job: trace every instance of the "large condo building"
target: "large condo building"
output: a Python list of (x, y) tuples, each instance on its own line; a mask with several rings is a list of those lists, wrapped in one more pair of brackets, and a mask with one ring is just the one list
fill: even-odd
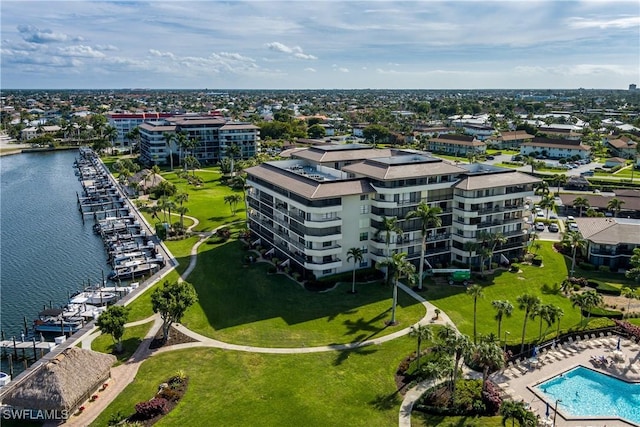
[(114, 146), (122, 148), (127, 147), (132, 143), (127, 136), (130, 132), (141, 124), (145, 122), (162, 120), (171, 117), (172, 113), (146, 112), (140, 112), (136, 113), (126, 112), (110, 112), (105, 115), (109, 125), (113, 127), (117, 130), (117, 137), (114, 142)]
[[(449, 266), (455, 263), (480, 265), (480, 247), (473, 248), (466, 242), (482, 242), (489, 233), (505, 237), (492, 247), (494, 261), (522, 256), (527, 240), (522, 221), (525, 199), (533, 194), (533, 187), (538, 179), (517, 171), (480, 164), (458, 165), (414, 150), (374, 149), (363, 144), (318, 146), (295, 152), (290, 160), (269, 162), (247, 169), (249, 228), (258, 242), (306, 278), (319, 277), (351, 270), (354, 264), (347, 262), (347, 252), (354, 247), (361, 248), (365, 257), (360, 267), (371, 266), (394, 252), (406, 252), (410, 261), (418, 263), (421, 251), (422, 227), (419, 219), (404, 219), (421, 202), (441, 209), (441, 225), (428, 231), (425, 260), (431, 266)], [(396, 217), (400, 232), (390, 232), (388, 241), (384, 221)]]
[[(187, 140), (194, 141), (194, 146), (189, 148), (189, 152), (203, 165), (218, 163), (221, 159), (228, 156), (228, 148), (233, 145), (238, 147), (237, 158), (247, 159), (255, 155), (259, 132), (259, 128), (252, 124), (228, 121), (223, 118), (211, 116), (175, 116), (159, 121), (152, 121), (143, 123), (139, 126), (140, 132), (140, 158), (143, 163), (165, 165), (170, 163), (170, 156), (177, 156), (185, 150), (180, 145), (177, 136), (184, 133)], [(176, 136), (171, 140), (171, 144), (166, 143), (168, 134)]]

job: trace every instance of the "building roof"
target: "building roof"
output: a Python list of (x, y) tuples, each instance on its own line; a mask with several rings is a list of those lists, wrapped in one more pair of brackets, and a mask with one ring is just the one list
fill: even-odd
[(342, 168), (343, 171), (353, 173), (380, 180), (393, 180), (424, 177), (430, 176), (459, 174), (465, 171), (464, 169), (440, 159), (422, 155), (411, 154), (388, 157), (368, 159), (362, 162), (346, 166)]
[(461, 135), (442, 134), (437, 137), (430, 140), (429, 142), (451, 144), (455, 145), (472, 146), (483, 146), (487, 144), (474, 138), (473, 136)]
[(220, 130), (253, 130), (260, 129), (259, 127), (252, 124), (244, 123), (227, 123), (221, 127)]
[(640, 190), (630, 189), (616, 189), (614, 192), (616, 196), (616, 197), (620, 198), (621, 196), (624, 197), (633, 197), (640, 198)]
[(524, 131), (509, 131), (507, 132), (501, 132), (500, 136), (494, 137), (490, 137), (490, 140), (505, 141), (510, 141), (528, 139), (533, 139), (535, 135), (531, 135)]
[(607, 141), (609, 145), (617, 149), (633, 149), (637, 146), (636, 142), (627, 137), (622, 137), (620, 138)]
[[(609, 201), (615, 197), (589, 194), (561, 194), (560, 197), (563, 205), (568, 206), (573, 206), (573, 201), (578, 197), (584, 197), (588, 202), (590, 207), (599, 209), (606, 210)], [(621, 209), (622, 211), (629, 210), (640, 211), (640, 197), (633, 197), (618, 195), (617, 199), (624, 202)]]
[(182, 127), (190, 126), (213, 125), (217, 125), (221, 126), (226, 124), (226, 120), (222, 118), (218, 117), (206, 116), (177, 116), (166, 119), (171, 123)]
[(362, 160), (370, 158), (381, 157), (387, 157), (391, 155), (391, 149), (376, 149), (366, 145), (360, 144), (344, 144), (342, 145), (326, 145), (314, 146), (307, 149), (292, 153), (292, 157), (303, 159), (318, 163), (339, 162), (350, 162)]
[(594, 243), (611, 245), (624, 244), (629, 244), (640, 245), (640, 220), (615, 218), (591, 217), (576, 218), (576, 222), (583, 237), (588, 240)]
[(115, 356), (79, 348), (74, 346), (65, 350), (50, 361), (36, 369), (30, 376), (20, 383), (3, 398), (3, 403), (19, 408), (39, 410), (73, 410), (108, 378), (111, 366), (116, 362)]
[(525, 142), (520, 146), (544, 147), (551, 148), (574, 149), (574, 150), (589, 151), (591, 150), (591, 148), (583, 144), (578, 140), (555, 139), (535, 137), (532, 141)]
[(176, 130), (176, 126), (174, 125), (159, 124), (150, 122), (144, 122), (137, 126), (140, 127), (138, 128), (151, 132), (172, 132)]
[(364, 179), (340, 180), (320, 182), (311, 178), (305, 177), (277, 167), (267, 162), (254, 167), (251, 167), (245, 170), (249, 177), (255, 177), (276, 184), (280, 187), (292, 192), (307, 199), (322, 199), (338, 197), (350, 195), (370, 193), (374, 191), (368, 182)]
[(605, 163), (617, 163), (622, 164), (626, 163), (626, 159), (618, 157), (610, 157), (612, 158), (607, 158), (605, 161)]
[(489, 188), (510, 186), (519, 185), (534, 184), (540, 182), (541, 180), (525, 173), (506, 169), (504, 170), (496, 171), (492, 171), (485, 173), (480, 173), (476, 172), (472, 174), (465, 176), (461, 181), (454, 185), (454, 188), (462, 190), (476, 190)]

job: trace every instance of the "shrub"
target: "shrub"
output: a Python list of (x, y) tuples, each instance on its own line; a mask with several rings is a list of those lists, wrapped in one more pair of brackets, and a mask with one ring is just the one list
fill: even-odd
[(181, 396), (180, 392), (174, 389), (170, 388), (164, 388), (158, 393), (158, 397), (161, 398), (165, 399), (168, 401), (173, 401), (175, 402), (179, 400)]
[(591, 271), (595, 270), (595, 266), (594, 265), (587, 262), (580, 262), (579, 265), (580, 268), (584, 270)]
[(541, 256), (537, 256), (532, 259), (532, 265), (537, 266), (541, 266), (543, 261), (542, 257)]
[(299, 280), (301, 276), (302, 275), (298, 272), (293, 272), (291, 275), (294, 280), (299, 281)]
[(136, 414), (143, 419), (150, 419), (158, 415), (166, 414), (168, 410), (168, 402), (165, 398), (157, 397), (145, 402), (141, 402), (135, 405)]
[(603, 282), (601, 282), (594, 280), (589, 280), (588, 283), (589, 286), (595, 288), (597, 292), (606, 295), (621, 296), (621, 289)]
[(579, 284), (573, 284), (572, 287), (573, 291), (579, 291), (581, 288)]
[(515, 264), (519, 262), (519, 258), (515, 257), (510, 260), (511, 264)]
[(491, 265), (491, 269), (494, 270), (498, 268), (498, 263), (492, 262)]
[(603, 265), (599, 265), (597, 269), (601, 272), (610, 272), (611, 270), (609, 266)]
[(270, 266), (267, 271), (269, 275), (270, 274), (274, 274), (277, 273), (277, 268), (274, 266)]
[(114, 426), (119, 425), (125, 420), (126, 420), (127, 416), (120, 411), (118, 411), (118, 412), (111, 415), (108, 421), (108, 426)]
[(631, 336), (637, 338), (635, 339), (640, 339), (640, 326), (634, 325), (626, 321), (624, 321), (614, 320), (615, 324), (623, 331)]
[(513, 272), (517, 273), (520, 269), (520, 268), (519, 264), (513, 263), (510, 267), (510, 271)]
[(568, 279), (570, 283), (575, 284), (576, 284), (580, 287), (583, 287), (588, 285), (588, 279), (583, 277), (572, 277)]
[(484, 404), (486, 409), (487, 415), (495, 415), (497, 414), (502, 403), (501, 393), (499, 388), (491, 381), (488, 380), (485, 384), (485, 386), (482, 392), (482, 400)]

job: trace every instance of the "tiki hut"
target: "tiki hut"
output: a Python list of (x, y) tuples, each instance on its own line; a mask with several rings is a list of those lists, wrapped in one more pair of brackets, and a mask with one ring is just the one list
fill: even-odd
[(109, 378), (111, 366), (117, 361), (113, 355), (104, 354), (76, 347), (72, 347), (63, 351), (52, 360), (36, 369), (32, 374), (19, 384), (3, 399), (3, 403), (15, 408), (39, 410), (64, 410), (72, 412), (83, 402), (87, 399)]

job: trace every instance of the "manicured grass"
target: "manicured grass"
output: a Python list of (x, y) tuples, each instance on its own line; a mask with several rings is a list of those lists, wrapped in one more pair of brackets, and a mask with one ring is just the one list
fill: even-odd
[(151, 294), (156, 287), (159, 286), (166, 281), (172, 282), (178, 280), (179, 276), (178, 272), (175, 270), (168, 274), (165, 278), (157, 283), (149, 289), (148, 289), (141, 295), (128, 305), (130, 309), (128, 321), (132, 322), (141, 320), (153, 315), (153, 311), (151, 301)]
[(397, 426), (399, 406), (402, 398), (396, 391), (393, 374), (402, 358), (414, 349), (414, 341), (405, 337), (382, 345), (351, 351), (308, 354), (279, 355), (247, 353), (209, 349), (192, 349), (159, 354), (144, 362), (134, 382), (128, 386), (92, 425), (105, 427), (110, 416), (119, 411), (132, 415), (134, 404), (154, 397), (160, 383), (180, 369), (184, 370), (189, 377), (188, 392), (175, 409), (159, 422), (158, 426), (212, 425), (229, 426), (282, 426), (289, 425), (320, 426)]
[(144, 324), (126, 328), (123, 337), (123, 352), (118, 354), (114, 353), (115, 349), (115, 343), (110, 335), (103, 334), (97, 337), (92, 343), (92, 350), (104, 353), (114, 354), (118, 360), (115, 366), (119, 365), (129, 359), (136, 350), (152, 326), (152, 321)]
[[(498, 271), (487, 285), (481, 282), (478, 283), (484, 286), (484, 297), (477, 301), (477, 330), (479, 335), (497, 334), (497, 323), (494, 318), (495, 312), (491, 305), (492, 300), (509, 300), (515, 307), (512, 317), (503, 319), (501, 343), (504, 339), (504, 331), (510, 331), (507, 341), (511, 345), (520, 344), (524, 319), (524, 311), (517, 309), (517, 297), (525, 293), (536, 295), (546, 304), (553, 304), (563, 309), (565, 315), (561, 320), (561, 330), (577, 326), (580, 321), (580, 311), (572, 307), (569, 299), (562, 294), (554, 295), (542, 293), (542, 284), (555, 285), (567, 277), (567, 266), (562, 256), (552, 250), (552, 242), (539, 242), (542, 248), (537, 252), (543, 259), (543, 268), (526, 265), (521, 266), (522, 273), (513, 273), (505, 271)], [(446, 312), (461, 332), (473, 338), (473, 299), (467, 295), (464, 288), (445, 285), (429, 285), (425, 298)], [(528, 320), (525, 342), (538, 340), (539, 335), (539, 319)], [(549, 336), (554, 336), (556, 329), (556, 323), (547, 329), (547, 324), (543, 322), (543, 335), (546, 329)]]
[(507, 168), (516, 169), (521, 167), (524, 165), (518, 165), (506, 163), (497, 163), (496, 166)]
[(200, 301), (188, 310), (182, 324), (201, 334), (225, 341), (250, 345), (278, 347), (322, 345), (351, 342), (384, 335), (415, 323), (424, 315), (424, 308), (417, 301), (400, 291), (397, 318), (399, 325), (387, 328), (384, 322), (390, 319), (392, 288), (377, 283), (357, 285), (358, 292), (355, 296), (347, 293), (352, 284), (346, 282), (333, 291), (321, 293), (307, 291), (299, 284), (280, 274), (269, 275), (267, 271), (270, 264), (259, 263), (244, 267), (242, 259), (249, 253), (242, 249), (240, 242), (230, 242), (221, 246), (207, 243), (200, 246), (198, 263), (189, 280), (196, 288)]
[(435, 427), (466, 427), (470, 426), (479, 427), (502, 427), (502, 416), (486, 417), (464, 416), (447, 416), (426, 414), (418, 412), (412, 412), (412, 426)]

